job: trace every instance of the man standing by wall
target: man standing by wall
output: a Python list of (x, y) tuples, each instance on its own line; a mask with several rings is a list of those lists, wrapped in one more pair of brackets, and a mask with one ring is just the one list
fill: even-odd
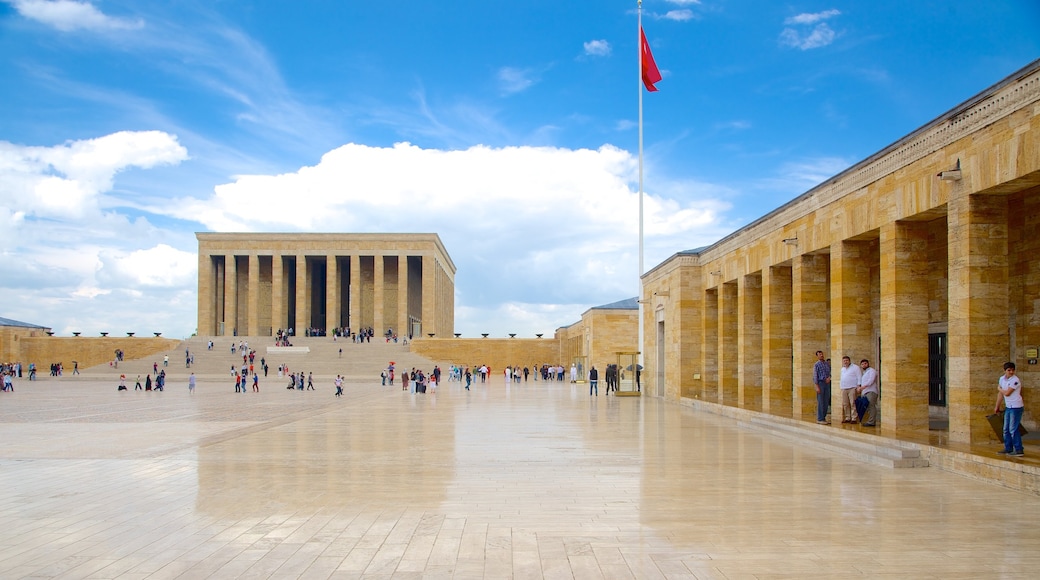
[(1020, 379), (1016, 375), (1016, 365), (1012, 362), (1007, 362), (1003, 365), (1004, 375), (1000, 377), (998, 389), (1000, 393), (997, 399), (994, 413), (999, 412), (1002, 398), (1005, 406), (1003, 431), (1004, 443), (1004, 449), (997, 453), (1017, 457), (1024, 456), (1023, 444), (1019, 428), (1024, 410), (1024, 400), (1021, 392), (1022, 387)]
[(843, 418), (842, 423), (856, 423), (858, 418), (856, 414), (854, 401), (861, 376), (861, 369), (857, 366), (851, 365), (851, 360), (849, 356), (842, 357), (842, 366), (840, 380), (841, 397)]
[(831, 371), (824, 354), (822, 350), (817, 350), (816, 355), (818, 360), (815, 362), (813, 372), (815, 389), (817, 396), (817, 424), (831, 424), (826, 419), (831, 393), (830, 385), (831, 381)]
[(867, 359), (860, 360), (860, 366), (862, 373), (857, 390), (857, 393), (867, 398), (869, 403), (866, 411), (863, 417), (861, 417), (861, 425), (868, 427), (873, 427), (876, 425), (877, 413), (877, 404), (879, 395), (878, 380), (878, 374), (876, 370), (870, 366)]

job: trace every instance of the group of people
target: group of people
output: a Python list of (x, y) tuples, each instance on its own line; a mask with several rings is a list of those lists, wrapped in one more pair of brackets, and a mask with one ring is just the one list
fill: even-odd
[[(402, 390), (408, 391), (413, 394), (425, 394), (429, 391), (432, 395), (436, 393), (437, 386), (440, 382), (442, 373), (440, 367), (435, 365), (432, 371), (428, 374), (424, 373), (421, 369), (412, 368), (411, 371), (406, 371), (402, 373)], [(468, 382), (465, 390), (470, 390)]]
[[(153, 391), (164, 391), (166, 380), (166, 373), (164, 368), (156, 376), (153, 384), (152, 374), (146, 374), (144, 382), (142, 384), (141, 375), (137, 376), (134, 390)], [(116, 391), (124, 391), (128, 390), (126, 382), (126, 375), (121, 373)], [(191, 379), (191, 389), (193, 392), (194, 380), (194, 375), (192, 372)]]
[[(880, 393), (877, 370), (870, 366), (869, 359), (862, 359), (858, 365), (853, 365), (850, 356), (843, 356), (839, 379), (842, 408), (842, 424), (859, 423), (867, 427), (874, 427), (877, 423), (877, 406)], [(830, 404), (832, 388), (831, 365), (823, 351), (816, 351), (817, 360), (814, 364), (813, 373), (813, 380), (817, 397), (817, 424), (831, 424), (827, 417)], [(857, 410), (856, 401), (860, 397), (867, 399), (861, 415)]]

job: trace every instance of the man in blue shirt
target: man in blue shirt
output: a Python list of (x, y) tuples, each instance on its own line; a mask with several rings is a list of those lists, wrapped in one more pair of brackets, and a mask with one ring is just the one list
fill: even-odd
[(828, 407), (830, 402), (831, 394), (831, 370), (829, 365), (822, 350), (815, 352), (818, 359), (814, 365), (813, 374), (813, 379), (817, 396), (817, 423), (822, 424), (831, 424), (826, 419)]

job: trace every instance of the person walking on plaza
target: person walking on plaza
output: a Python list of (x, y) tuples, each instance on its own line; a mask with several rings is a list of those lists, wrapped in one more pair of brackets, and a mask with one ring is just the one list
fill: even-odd
[(849, 356), (842, 357), (842, 366), (840, 378), (840, 382), (841, 396), (843, 419), (842, 423), (848, 423), (852, 424), (856, 423), (858, 419), (855, 408), (855, 402), (856, 390), (859, 385), (861, 374), (861, 369), (857, 366), (851, 364), (851, 360)]
[(878, 373), (869, 363), (867, 359), (860, 360), (860, 366), (862, 373), (857, 390), (858, 394), (867, 398), (868, 402), (868, 406), (863, 417), (861, 417), (861, 425), (868, 427), (872, 427), (876, 426), (877, 416), (877, 405), (879, 396), (878, 377)]
[(334, 382), (335, 388), (335, 396), (338, 397), (342, 396), (343, 392), (343, 378), (338, 374)]
[(252, 386), (253, 392), (259, 392), (258, 375), (254, 374), (253, 375), (253, 384)]
[(1019, 457), (1025, 455), (1022, 440), (1019, 430), (1024, 410), (1024, 400), (1022, 394), (1022, 385), (1020, 379), (1016, 375), (1016, 365), (1012, 362), (1007, 362), (1003, 364), (1004, 372), (998, 382), (998, 395), (995, 408), (995, 413), (999, 413), (1002, 400), (1005, 408), (1003, 429), (1004, 447), (998, 454)]
[(813, 370), (813, 379), (817, 396), (817, 424), (830, 424), (826, 419), (831, 393), (831, 370), (829, 365), (822, 350), (817, 350), (816, 355), (818, 360), (815, 362)]
[(188, 380), (188, 387), (190, 395), (194, 394), (196, 385), (196, 378), (194, 373), (191, 373)]
[(307, 379), (307, 390), (315, 390), (314, 386), (313, 385), (313, 373), (309, 371)]
[(594, 390), (597, 397), (598, 395), (598, 371), (595, 366), (592, 366), (589, 372), (590, 396), (592, 396)]

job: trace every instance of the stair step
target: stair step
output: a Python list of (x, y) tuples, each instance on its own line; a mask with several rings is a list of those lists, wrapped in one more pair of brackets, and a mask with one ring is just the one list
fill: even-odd
[(874, 464), (895, 468), (906, 468), (929, 467), (928, 459), (921, 457), (920, 448), (867, 434), (850, 433), (823, 426), (798, 422), (786, 422), (774, 418), (756, 417), (742, 423), (749, 428), (802, 444), (836, 453)]

